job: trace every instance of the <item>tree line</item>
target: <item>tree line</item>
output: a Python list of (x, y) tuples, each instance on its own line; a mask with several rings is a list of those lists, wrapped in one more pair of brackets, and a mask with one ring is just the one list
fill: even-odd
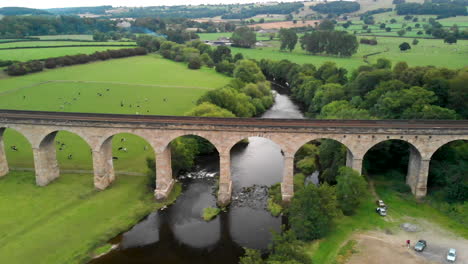
[(441, 18), (455, 16), (467, 16), (467, 7), (468, 3), (465, 1), (449, 1), (437, 2), (431, 1), (433, 2), (426, 2), (422, 4), (416, 3), (405, 3), (397, 4), (395, 9), (398, 15), (437, 15)]
[(38, 72), (43, 70), (44, 68), (51, 69), (58, 67), (68, 66), (102, 60), (106, 60), (116, 58), (120, 58), (133, 56), (146, 55), (147, 53), (146, 49), (139, 47), (138, 48), (122, 49), (102, 51), (98, 51), (90, 55), (82, 54), (67, 56), (49, 58), (42, 60), (35, 60), (24, 62), (16, 62), (9, 65), (5, 70), (8, 75), (15, 76), (24, 75), (30, 73)]
[(40, 35), (78, 34), (93, 34), (94, 31), (104, 32), (117, 31), (116, 22), (106, 19), (84, 18), (69, 16), (6, 16), (1, 20), (0, 27), (0, 38), (20, 38), (29, 36)]
[(239, 11), (234, 12), (232, 9), (231, 12), (222, 15), (222, 19), (243, 19), (255, 16), (261, 14), (289, 14), (300, 9), (300, 8), (304, 7), (304, 4), (296, 2), (294, 3), (281, 3), (273, 5), (259, 5), (257, 6), (253, 5), (244, 7), (241, 7)]
[(327, 14), (331, 14), (340, 15), (346, 13), (356, 12), (356, 11), (360, 10), (360, 5), (358, 2), (346, 1), (332, 1), (334, 2), (322, 3), (310, 6), (311, 9), (320, 13)]

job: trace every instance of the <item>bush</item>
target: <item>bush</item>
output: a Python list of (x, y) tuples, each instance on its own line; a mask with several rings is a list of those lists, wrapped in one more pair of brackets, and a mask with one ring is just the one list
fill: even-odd
[(7, 60), (3, 61), (5, 60), (0, 60), (0, 67), (4, 67), (9, 66), (15, 63), (15, 61)]
[(281, 205), (273, 201), (273, 198), (269, 198), (267, 204), (267, 208), (270, 213), (274, 216), (276, 217), (280, 215), (281, 214), (283, 209)]
[(45, 66), (46, 68), (51, 69), (56, 68), (57, 64), (56, 59), (52, 58), (50, 58), (45, 61)]
[(376, 39), (370, 39), (362, 38), (361, 40), (360, 38), (360, 43), (362, 44), (373, 45), (377, 45), (378, 43)]
[(216, 217), (221, 211), (222, 210), (218, 208), (208, 207), (209, 208), (204, 208), (203, 213), (203, 219), (206, 221), (210, 221)]
[(188, 68), (191, 69), (200, 69), (202, 64), (202, 61), (199, 56), (194, 56), (189, 59)]

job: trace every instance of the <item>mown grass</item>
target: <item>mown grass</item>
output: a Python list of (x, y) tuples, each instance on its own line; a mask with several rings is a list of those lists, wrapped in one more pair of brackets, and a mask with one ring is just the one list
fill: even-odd
[[(152, 211), (162, 207), (164, 203), (154, 203), (152, 191), (148, 186), (148, 177), (123, 176), (118, 177), (115, 183), (105, 191), (96, 191), (93, 186), (92, 175), (83, 174), (63, 175), (57, 180), (45, 187), (39, 187), (35, 185), (33, 173), (12, 172), (0, 180), (0, 245), (0, 263), (22, 264), (27, 263), (83, 263), (91, 257), (91, 253), (112, 237), (136, 224), (140, 219)], [(177, 185), (167, 202), (173, 202), (181, 190), (181, 185)]]
[(121, 45), (136, 46), (136, 42), (88, 42), (68, 41), (20, 41), (22, 42), (17, 42), (1, 43), (0, 41), (0, 48), (4, 48), (25, 47), (34, 47), (57, 46), (66, 46), (79, 45), (83, 46), (96, 45), (101, 45), (110, 46)]
[[(217, 73), (212, 69), (190, 70), (183, 64), (163, 59), (157, 56), (148, 55), (123, 59), (119, 59), (61, 68), (19, 77), (0, 79), (0, 108), (5, 109), (82, 112), (163, 115), (182, 115), (191, 109), (195, 104), (197, 99), (208, 90), (223, 86), (228, 83), (229, 78)], [(120, 159), (114, 161), (114, 165), (117, 171), (146, 172), (145, 157), (154, 157), (154, 153), (146, 141), (136, 136), (122, 134), (113, 138), (113, 155)], [(89, 147), (80, 137), (64, 132), (59, 132), (56, 139), (66, 144), (62, 151), (57, 144), (57, 154), (61, 169), (93, 169)], [(5, 133), (5, 143), (9, 164), (14, 167), (29, 168), (33, 167), (31, 147), (25, 138), (8, 128)], [(116, 150), (120, 147), (127, 147), (127, 152)], [(14, 151), (11, 146), (16, 146), (19, 151)], [(126, 141), (120, 142), (124, 136)], [(72, 153), (72, 159), (67, 158)]]
[(57, 57), (69, 55), (84, 54), (89, 54), (93, 53), (97, 51), (102, 51), (110, 49), (120, 49), (123, 47), (64, 47), (60, 48), (49, 48), (33, 49), (35, 48), (27, 49), (4, 50), (0, 50), (0, 57), (3, 60), (24, 61), (45, 59), (52, 57)]

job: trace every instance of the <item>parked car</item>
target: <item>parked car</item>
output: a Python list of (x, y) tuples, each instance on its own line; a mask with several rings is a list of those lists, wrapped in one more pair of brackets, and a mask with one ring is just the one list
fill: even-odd
[(422, 252), (427, 246), (427, 242), (424, 240), (419, 240), (414, 247), (414, 250), (420, 252)]
[(386, 208), (382, 207), (378, 207), (377, 206), (376, 211), (380, 216), (385, 216), (387, 215), (387, 211)]
[(386, 204), (382, 201), (384, 200), (377, 200), (376, 203), (378, 207), (387, 208)]
[(446, 258), (448, 262), (455, 262), (457, 257), (456, 250), (457, 249), (451, 248), (450, 248), (447, 254)]

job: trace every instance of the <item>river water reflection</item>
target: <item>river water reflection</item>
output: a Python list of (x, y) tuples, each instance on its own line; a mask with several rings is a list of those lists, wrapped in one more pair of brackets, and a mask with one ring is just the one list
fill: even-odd
[[(267, 139), (254, 137), (249, 139), (249, 145), (239, 144), (232, 149), (231, 156), (231, 172), (233, 183), (233, 201), (227, 212), (222, 213), (216, 218), (209, 222), (204, 221), (201, 216), (203, 208), (216, 206), (215, 181), (214, 176), (219, 172), (218, 157), (208, 157), (201, 160), (198, 164), (196, 170), (180, 177), (183, 187), (183, 191), (174, 205), (163, 211), (154, 212), (131, 229), (114, 240), (120, 246), (108, 254), (89, 262), (95, 264), (111, 264), (129, 263), (144, 264), (149, 263), (172, 264), (219, 264), (221, 259), (223, 264), (237, 264), (240, 257), (243, 253), (243, 247), (265, 250), (271, 239), (271, 230), (280, 231), (283, 222), (281, 217), (274, 217), (265, 209), (267, 198), (267, 187), (281, 181), (283, 169), (283, 158), (280, 147)], [(275, 104), (261, 117), (266, 118), (304, 118), (299, 108), (276, 86)]]

